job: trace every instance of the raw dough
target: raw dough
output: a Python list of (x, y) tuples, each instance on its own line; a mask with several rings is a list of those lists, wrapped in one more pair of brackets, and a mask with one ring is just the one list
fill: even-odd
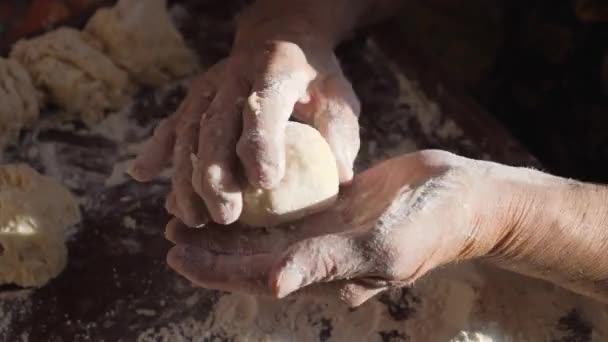
[(35, 122), (39, 115), (39, 97), (28, 73), (18, 62), (0, 57), (0, 154), (5, 146), (16, 141), (22, 128), (31, 126)]
[(65, 243), (66, 228), (81, 221), (77, 199), (56, 180), (40, 174), (25, 164), (13, 164), (11, 165), (0, 165), (0, 284), (15, 284), (26, 287), (40, 287), (59, 274), (65, 267), (67, 260), (67, 251)]
[(148, 85), (159, 86), (173, 79), (182, 77), (195, 71), (197, 67), (197, 62), (194, 54), (186, 45), (183, 38), (174, 25), (168, 12), (166, 0), (121, 0), (112, 8), (99, 9), (86, 25), (85, 31), (96, 37), (102, 43), (104, 50), (116, 64), (129, 72), (131, 76), (139, 82)]
[(129, 100), (132, 90), (127, 73), (119, 68), (96, 47), (97, 42), (89, 36), (71, 28), (61, 28), (29, 40), (22, 40), (16, 43), (11, 52), (11, 57), (16, 59), (22, 63), (30, 73), (36, 86), (46, 92), (52, 101), (64, 109), (67, 113), (79, 115), (85, 123), (92, 124), (103, 118), (106, 111), (119, 109)]
[(269, 191), (248, 186), (243, 194), (244, 206), (240, 221), (251, 226), (271, 226), (295, 220), (307, 215), (321, 211), (335, 202), (339, 189), (339, 181), (336, 160), (329, 146), (319, 132), (310, 126), (293, 122), (289, 122), (286, 129), (286, 165), (285, 176), (276, 188)]

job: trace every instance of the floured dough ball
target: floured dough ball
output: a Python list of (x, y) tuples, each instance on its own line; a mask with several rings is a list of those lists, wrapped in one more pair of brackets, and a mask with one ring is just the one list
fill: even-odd
[(121, 0), (112, 8), (104, 8), (97, 11), (87, 24), (85, 30), (101, 42), (105, 51), (116, 64), (128, 71), (133, 78), (143, 84), (155, 86), (161, 85), (173, 79), (185, 76), (195, 71), (197, 67), (197, 62), (194, 54), (186, 45), (183, 38), (174, 25), (168, 12), (166, 0)]
[(292, 221), (323, 210), (333, 204), (339, 191), (339, 181), (336, 160), (328, 144), (318, 131), (310, 126), (293, 122), (289, 122), (286, 128), (286, 164), (285, 175), (281, 182), (272, 190), (257, 189), (250, 185), (244, 191), (244, 205), (242, 214), (239, 220), (243, 223), (253, 226), (271, 226)]
[(18, 62), (0, 57), (0, 154), (4, 147), (16, 141), (19, 135), (20, 130), (24, 128), (29, 127), (36, 121), (39, 115), (39, 97), (37, 92), (28, 73)]
[(71, 28), (60, 28), (38, 37), (17, 42), (11, 52), (11, 57), (22, 63), (30, 73), (35, 85), (44, 91), (49, 96), (50, 100), (62, 108), (69, 114), (80, 116), (85, 123), (92, 124), (104, 118), (106, 111), (116, 110), (120, 108), (129, 100), (132, 90), (127, 73), (119, 68), (96, 47), (97, 42), (89, 36)]
[(0, 165), (0, 284), (14, 284), (25, 287), (40, 287), (59, 274), (65, 267), (67, 260), (67, 249), (65, 244), (66, 228), (80, 221), (80, 214), (77, 200), (70, 192), (54, 179), (41, 175), (27, 165), (20, 164)]

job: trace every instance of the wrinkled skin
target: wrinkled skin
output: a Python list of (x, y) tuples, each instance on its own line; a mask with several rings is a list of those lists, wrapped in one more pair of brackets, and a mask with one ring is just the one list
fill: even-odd
[[(168, 254), (168, 264), (200, 287), (281, 297), (297, 291), (339, 297), (355, 307), (388, 287), (410, 284), (432, 268), (478, 257), (499, 266), (549, 281), (608, 303), (608, 256), (605, 252), (608, 192), (607, 187), (575, 182), (532, 170), (473, 160), (438, 151), (424, 151), (389, 160), (353, 178), (352, 165), (359, 148), (358, 102), (333, 53), (333, 47), (355, 26), (392, 13), (394, 0), (301, 0), (295, 1), (257, 0), (241, 22), (231, 54), (195, 80), (178, 110), (160, 124), (130, 169), (131, 176), (143, 182), (154, 178), (171, 159), (174, 165), (173, 186), (165, 207), (176, 217), (167, 225), (166, 237), (177, 245)], [(336, 157), (343, 189), (335, 206), (325, 212), (273, 230), (246, 228), (235, 224), (243, 207), (241, 190), (246, 182), (265, 188), (272, 188), (282, 179), (285, 168), (284, 128), (291, 117), (316, 127), (327, 140)], [(213, 222), (200, 229), (187, 228), (203, 226), (210, 218)]]
[(389, 160), (355, 177), (352, 183), (345, 188), (336, 204), (329, 210), (286, 226), (270, 230), (242, 227), (237, 224), (228, 227), (211, 225), (202, 229), (190, 229), (173, 219), (167, 227), (166, 237), (177, 245), (168, 253), (168, 262), (171, 267), (197, 285), (208, 288), (273, 296), (281, 298), (302, 288), (307, 292), (341, 298), (352, 306), (358, 305), (388, 287), (410, 284), (431, 269), (440, 265), (474, 256), (468, 243), (476, 228), (470, 211), (462, 209), (467, 203), (473, 178), (466, 173), (466, 160), (448, 153), (439, 151), (424, 151)]
[(138, 181), (147, 181), (157, 176), (172, 157), (175, 170), (172, 191), (167, 200), (167, 210), (189, 226), (196, 227), (206, 223), (208, 216), (216, 223), (227, 224), (235, 222), (241, 214), (243, 204), (242, 191), (244, 181), (263, 188), (272, 188), (282, 179), (285, 168), (284, 134), (287, 121), (293, 117), (318, 129), (328, 142), (337, 160), (341, 183), (347, 183), (353, 178), (353, 163), (360, 146), (358, 119), (360, 105), (350, 83), (346, 80), (330, 47), (318, 46), (304, 49), (304, 44), (282, 41), (264, 43), (262, 48), (253, 49), (247, 48), (237, 49), (225, 60), (215, 65), (193, 82), (186, 97), (177, 111), (158, 126), (153, 136), (131, 166), (130, 173)]

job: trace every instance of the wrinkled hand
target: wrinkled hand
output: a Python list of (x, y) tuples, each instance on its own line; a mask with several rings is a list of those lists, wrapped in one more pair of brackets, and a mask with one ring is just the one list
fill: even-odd
[[(176, 113), (158, 125), (153, 136), (131, 166), (130, 173), (138, 181), (147, 181), (158, 175), (167, 161), (173, 156), (174, 170), (172, 191), (167, 201), (167, 209), (187, 225), (193, 227), (203, 225), (207, 219), (205, 206), (214, 222), (225, 224), (236, 222), (241, 213), (243, 202), (242, 197), (243, 173), (251, 184), (265, 188), (272, 188), (282, 179), (285, 168), (284, 136), (286, 124), (293, 113), (298, 120), (316, 127), (326, 139), (336, 156), (341, 183), (352, 180), (354, 160), (359, 149), (359, 128), (358, 123), (359, 103), (350, 84), (345, 78), (331, 48), (327, 46), (306, 46), (286, 41), (274, 41), (234, 50), (230, 57), (214, 66), (193, 82), (186, 97)], [(193, 170), (191, 155), (196, 156)]]
[(344, 188), (335, 206), (324, 212), (286, 226), (271, 230), (246, 228), (235, 224), (228, 229), (211, 225), (202, 230), (186, 228), (175, 219), (167, 225), (166, 237), (176, 245), (168, 254), (168, 263), (173, 269), (201, 287), (230, 291), (273, 296), (281, 298), (297, 290), (340, 297), (352, 306), (359, 305), (379, 292), (390, 287), (410, 284), (431, 269), (444, 264), (477, 256), (478, 220), (472, 208), (477, 197), (472, 195), (479, 178), (469, 171), (471, 160), (440, 151), (423, 151), (389, 160), (355, 177), (352, 183)]

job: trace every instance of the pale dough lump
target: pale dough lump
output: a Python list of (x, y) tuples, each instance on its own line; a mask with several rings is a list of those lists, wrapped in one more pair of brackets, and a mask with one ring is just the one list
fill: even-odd
[(24, 164), (0, 165), (0, 284), (14, 284), (25, 287), (40, 287), (56, 276), (65, 268), (67, 261), (67, 250), (65, 242), (67, 228), (81, 221), (78, 200), (62, 185), (57, 181), (41, 174)]
[(286, 157), (285, 175), (277, 187), (270, 190), (259, 189), (249, 185), (243, 193), (244, 205), (240, 221), (251, 226), (271, 226), (292, 221), (323, 210), (333, 204), (339, 191), (339, 181), (336, 160), (328, 144), (318, 131), (310, 126), (294, 122), (289, 122), (286, 128), (285, 147)]
[(32, 76), (35, 86), (46, 94), (50, 101), (58, 105), (68, 113), (80, 117), (85, 123), (90, 124), (97, 122), (105, 117), (106, 112), (119, 109), (129, 100), (133, 90), (126, 72), (119, 68), (106, 56), (98, 48), (99, 43), (86, 34), (71, 28), (64, 27), (31, 39), (18, 41), (12, 48), (11, 57), (22, 63)]
[(181, 34), (174, 25), (168, 12), (166, 0), (120, 0), (113, 8), (102, 8), (95, 13), (86, 26), (85, 31), (98, 39), (102, 44), (105, 53), (119, 66), (124, 69), (138, 82), (146, 85), (157, 86), (162, 85), (174, 79), (183, 77), (194, 72), (197, 68), (197, 61), (194, 53), (187, 47)]

